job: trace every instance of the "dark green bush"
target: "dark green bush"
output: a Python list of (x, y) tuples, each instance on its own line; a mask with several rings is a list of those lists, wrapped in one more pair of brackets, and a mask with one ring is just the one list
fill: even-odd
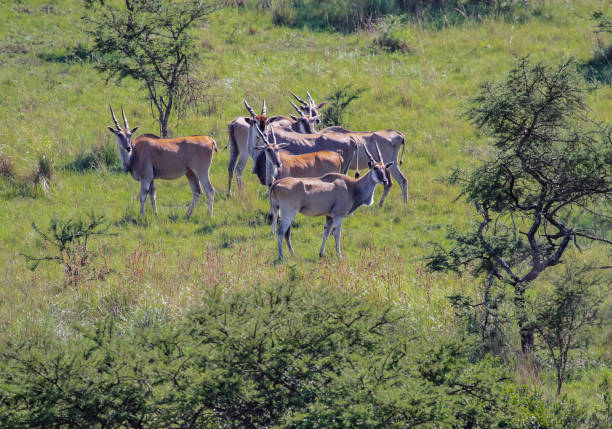
[(366, 92), (366, 88), (354, 88), (351, 83), (346, 85), (334, 88), (331, 93), (327, 94), (325, 98), (327, 102), (326, 108), (322, 111), (322, 123), (326, 126), (330, 126), (343, 125), (344, 116), (350, 103), (358, 99), (365, 90)]
[(120, 329), (111, 320), (95, 329), (82, 329), (62, 339), (50, 334), (39, 340), (28, 339), (19, 344), (13, 343), (0, 349), (0, 427), (6, 427), (309, 427), (490, 427), (508, 422), (515, 412), (503, 402), (509, 388), (507, 374), (490, 356), (476, 362), (467, 360), (470, 341), (415, 338), (414, 332), (398, 311), (365, 302), (351, 294), (293, 286), (276, 286), (248, 292), (223, 294), (217, 290), (183, 321), (168, 321), (157, 327)]
[(437, 26), (451, 25), (469, 20), (478, 20), (485, 16), (502, 14), (508, 16), (521, 17), (521, 12), (525, 7), (525, 2), (521, 0), (336, 0), (332, 1), (310, 0), (270, 0), (264, 3), (273, 11), (275, 23), (299, 27), (307, 26), (313, 28), (330, 29), (347, 32), (369, 27), (373, 21), (383, 16), (391, 14), (406, 14), (419, 21), (428, 21)]
[(74, 160), (67, 164), (66, 168), (70, 170), (81, 172), (104, 167), (112, 171), (121, 171), (120, 161), (117, 149), (116, 144), (110, 142), (106, 143), (98, 142), (88, 150), (85, 150), (78, 153)]

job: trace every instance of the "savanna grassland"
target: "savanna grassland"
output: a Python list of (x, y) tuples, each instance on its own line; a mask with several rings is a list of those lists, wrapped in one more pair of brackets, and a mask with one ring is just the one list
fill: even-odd
[[(447, 228), (467, 229), (473, 221), (473, 209), (458, 197), (459, 189), (444, 181), (454, 167), (469, 168), (488, 156), (487, 141), (463, 115), (483, 80), (502, 80), (520, 56), (554, 63), (573, 56), (580, 64), (590, 60), (598, 42), (591, 15), (595, 11), (612, 12), (606, 0), (535, 1), (530, 12), (515, 18), (511, 16), (486, 17), (450, 26), (408, 20), (401, 25), (400, 38), (410, 48), (403, 52), (387, 52), (374, 45), (374, 30), (348, 33), (276, 26), (269, 10), (227, 7), (215, 11), (206, 25), (196, 30), (199, 76), (209, 83), (204, 104), (170, 120), (170, 135), (206, 134), (215, 138), (221, 151), (214, 156), (210, 177), (217, 192), (213, 216), (207, 213), (204, 195), (190, 220), (182, 218), (192, 194), (186, 180), (156, 181), (159, 213), (156, 217), (147, 202), (146, 216), (139, 218), (139, 184), (121, 171), (115, 140), (106, 127), (112, 124), (107, 105), (124, 106), (131, 126), (139, 126), (139, 132), (159, 132), (144, 91), (135, 80), (110, 81), (93, 69), (95, 58), (81, 16), (86, 12), (79, 0), (7, 0), (0, 5), (0, 156), (14, 166), (11, 174), (0, 178), (0, 335), (6, 344), (42, 336), (73, 337), (72, 325), (92, 326), (110, 316), (123, 328), (151, 326), (183, 318), (215, 289), (227, 294), (290, 281), (306, 289), (337, 289), (379, 306), (391, 305), (403, 313), (414, 336), (426, 340), (455, 335), (458, 320), (447, 297), (459, 293), (478, 296), (481, 280), (465, 275), (426, 272), (425, 259), (437, 244), (445, 245)], [(352, 130), (397, 129), (407, 137), (401, 169), (409, 181), (409, 203), (403, 201), (396, 181), (383, 208), (363, 207), (344, 221), (342, 243), (344, 258), (338, 259), (329, 245), (324, 259), (318, 259), (323, 219), (298, 216), (293, 235), (296, 256), (276, 264), (276, 242), (266, 221), (268, 193), (251, 173), (251, 160), (244, 171), (245, 188), (226, 197), (228, 172), (227, 125), (237, 115), (244, 115), (243, 97), (258, 110), (264, 97), (271, 114), (289, 114), (288, 89), (303, 96), (308, 89), (318, 103), (335, 88), (349, 84), (366, 90), (347, 109), (344, 126)], [(93, 257), (89, 270), (76, 280), (67, 278), (62, 264), (43, 262), (32, 272), (24, 255), (44, 256), (54, 251), (33, 229), (32, 221), (43, 231), (54, 216), (65, 219), (93, 212), (106, 218), (109, 235), (92, 238)], [(609, 286), (601, 299), (606, 322), (597, 327), (590, 346), (583, 351), (565, 390), (567, 398), (592, 411), (602, 407), (604, 378), (612, 379), (611, 333), (612, 297)], [(504, 353), (517, 385), (525, 384), (553, 401), (553, 370), (542, 365), (536, 369), (511, 352)], [(586, 98), (593, 120), (612, 122), (612, 86), (590, 82)], [(55, 166), (48, 191), (28, 180), (43, 155)], [(612, 265), (609, 249), (593, 243), (571, 257)], [(82, 167), (90, 154), (106, 153), (109, 162), (95, 162), (93, 168)], [(507, 350), (519, 350), (517, 332), (509, 332)], [(610, 285), (610, 270), (601, 280)], [(375, 202), (383, 190), (377, 188)]]

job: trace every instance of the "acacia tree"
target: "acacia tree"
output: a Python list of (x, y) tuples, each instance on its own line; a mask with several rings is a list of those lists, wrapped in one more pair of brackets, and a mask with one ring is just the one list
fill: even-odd
[(571, 358), (570, 351), (581, 348), (589, 339), (589, 328), (596, 323), (598, 308), (601, 302), (601, 297), (598, 291), (598, 287), (602, 280), (599, 276), (594, 275), (591, 267), (577, 263), (573, 265), (566, 265), (563, 274), (552, 280), (554, 288), (551, 292), (540, 294), (533, 304), (533, 310), (535, 327), (550, 358), (556, 370), (557, 382), (557, 395), (561, 394), (562, 387), (568, 373), (567, 366)]
[[(515, 308), (523, 352), (531, 350), (534, 340), (534, 327), (527, 314), (525, 303), (525, 290), (543, 271), (562, 262), (562, 256), (569, 246), (579, 246), (581, 241), (598, 241), (612, 245), (609, 234), (612, 218), (598, 211), (609, 207), (612, 194), (612, 149), (611, 130), (588, 119), (579, 80), (572, 61), (566, 61), (555, 67), (531, 63), (528, 58), (521, 58), (504, 82), (488, 82), (483, 85), (467, 114), (477, 127), (492, 138), (492, 155), (479, 166), (468, 173), (456, 171), (451, 180), (462, 185), (462, 196), (476, 207), (477, 219), (474, 230), (464, 233), (454, 231), (449, 236), (454, 245), (451, 249), (435, 251), (428, 264), (430, 269), (459, 269), (467, 267), (487, 278), (485, 298), (497, 280), (513, 287)], [(593, 222), (583, 222), (587, 216)], [(486, 299), (481, 305), (487, 307)]]
[(95, 50), (100, 53), (100, 60), (95, 65), (96, 69), (119, 81), (129, 76), (140, 82), (148, 92), (152, 111), (156, 111), (162, 137), (168, 137), (168, 123), (173, 107), (181, 108), (191, 100), (197, 99), (203, 84), (193, 78), (194, 61), (197, 56), (194, 47), (194, 40), (189, 31), (196, 25), (202, 22), (216, 7), (215, 0), (127, 0), (120, 2), (110, 2), (85, 0), (90, 13), (83, 17), (87, 25), (87, 31), (93, 38)]

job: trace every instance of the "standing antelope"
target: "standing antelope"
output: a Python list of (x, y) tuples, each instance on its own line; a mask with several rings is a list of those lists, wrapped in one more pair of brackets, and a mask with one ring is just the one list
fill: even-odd
[(256, 173), (263, 184), (269, 186), (276, 180), (286, 177), (320, 177), (328, 173), (336, 172), (340, 172), (344, 160), (342, 156), (342, 150), (330, 151), (320, 151), (296, 155), (289, 154), (283, 150), (288, 144), (277, 144), (273, 128), (272, 129), (272, 135), (275, 143), (270, 143), (260, 130), (257, 130), (264, 139), (265, 145), (256, 147), (255, 149), (264, 152), (262, 157), (265, 161), (264, 168)]
[(214, 150), (218, 152), (216, 142), (210, 137), (201, 135), (164, 139), (151, 134), (144, 134), (131, 141), (132, 135), (138, 128), (129, 129), (128, 122), (122, 106), (122, 113), (125, 128), (121, 128), (110, 106), (111, 115), (117, 129), (107, 127), (115, 135), (119, 149), (119, 153), (124, 171), (131, 173), (132, 177), (141, 182), (140, 203), (140, 215), (143, 215), (147, 194), (150, 194), (152, 209), (157, 213), (154, 179), (160, 179), (173, 180), (185, 175), (190, 183), (193, 195), (193, 199), (186, 213), (185, 218), (190, 216), (202, 193), (200, 182), (206, 191), (208, 203), (208, 210), (212, 215), (215, 190), (210, 182), (209, 171)]
[[(264, 130), (269, 123), (281, 124), (282, 123), (291, 126), (293, 121), (290, 117), (280, 116), (266, 117), (267, 110), (264, 99), (261, 114), (256, 115), (249, 106), (251, 117), (238, 116), (228, 124), (228, 133), (230, 153), (230, 158), (228, 166), (228, 184), (227, 195), (231, 195), (231, 184), (234, 172), (236, 170), (236, 184), (240, 190), (242, 186), (242, 173), (252, 153), (249, 152), (247, 145), (248, 135), (251, 119), (257, 120), (261, 129)], [(309, 115), (313, 117), (312, 121), (319, 123), (321, 118), (318, 115), (318, 110), (324, 106), (325, 102), (316, 104), (308, 92), (309, 102), (303, 100), (296, 95), (289, 91), (301, 104), (299, 108), (301, 113)]]
[[(369, 205), (373, 204), (373, 194), (377, 183), (387, 184), (387, 170), (393, 163), (376, 162), (365, 146), (368, 157), (369, 173), (358, 179), (353, 179), (348, 176), (337, 173), (331, 173), (319, 178), (294, 178), (288, 177), (275, 181), (270, 188), (270, 198), (274, 217), (272, 225), (276, 224), (279, 209), (283, 212), (280, 226), (278, 230), (278, 245), (279, 259), (283, 260), (283, 237), (286, 241), (289, 251), (294, 254), (291, 242), (291, 224), (298, 212), (310, 216), (326, 216), (322, 245), (318, 256), (323, 257), (327, 239), (332, 232), (334, 235), (337, 253), (340, 257), (340, 240), (341, 228), (343, 219), (351, 214), (359, 207), (364, 204)], [(383, 159), (377, 147), (379, 160)]]
[[(274, 139), (274, 143), (270, 143), (262, 133), (258, 130), (266, 143), (266, 146), (257, 146), (256, 149), (264, 153), (257, 160), (263, 159), (265, 164), (261, 170), (256, 171), (261, 183), (270, 187), (275, 180), (287, 177), (301, 178), (312, 177), (320, 177), (328, 173), (340, 173), (343, 162), (342, 151), (321, 151), (298, 155), (292, 155), (281, 150), (287, 144), (277, 144), (273, 128), (272, 133)], [(279, 213), (274, 213), (274, 209), (271, 205), (269, 218), (276, 219)], [(276, 234), (276, 220), (272, 224), (272, 235)]]

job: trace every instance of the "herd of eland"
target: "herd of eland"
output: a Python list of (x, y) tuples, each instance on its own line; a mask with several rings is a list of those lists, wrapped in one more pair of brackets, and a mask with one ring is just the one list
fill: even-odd
[[(402, 188), (404, 202), (407, 202), (407, 180), (399, 168), (405, 147), (404, 134), (393, 130), (366, 132), (349, 131), (337, 125), (317, 131), (314, 126), (320, 123), (320, 110), (326, 102), (316, 104), (309, 92), (306, 100), (290, 92), (299, 105), (289, 101), (299, 116), (267, 116), (267, 107), (264, 99), (260, 115), (244, 99), (244, 104), (250, 116), (239, 116), (229, 123), (228, 132), (230, 153), (227, 195), (231, 196), (231, 186), (235, 170), (237, 187), (242, 190), (242, 174), (249, 158), (253, 158), (253, 170), (262, 184), (268, 187), (273, 234), (277, 235), (279, 259), (283, 259), (283, 239), (292, 255), (291, 226), (296, 214), (326, 217), (319, 257), (323, 256), (328, 236), (334, 234), (337, 255), (340, 255), (340, 238), (342, 221), (362, 205), (372, 205), (375, 186), (380, 183), (385, 187), (378, 205), (382, 207), (392, 185), (392, 176)], [(152, 134), (143, 134), (133, 139), (132, 136), (138, 127), (130, 129), (122, 107), (123, 129), (110, 106), (115, 128), (107, 127), (116, 137), (123, 169), (141, 183), (140, 202), (140, 215), (144, 214), (146, 200), (149, 195), (153, 211), (157, 213), (154, 180), (159, 179), (173, 180), (185, 175), (191, 187), (193, 198), (184, 217), (189, 217), (201, 196), (203, 187), (207, 195), (208, 209), (212, 215), (215, 191), (210, 180), (209, 172), (214, 152), (219, 152), (214, 138), (201, 135), (171, 138), (161, 138)], [(360, 178), (359, 165), (369, 168), (369, 172)], [(349, 169), (357, 170), (354, 179), (346, 175)], [(282, 217), (277, 231), (279, 211)]]

